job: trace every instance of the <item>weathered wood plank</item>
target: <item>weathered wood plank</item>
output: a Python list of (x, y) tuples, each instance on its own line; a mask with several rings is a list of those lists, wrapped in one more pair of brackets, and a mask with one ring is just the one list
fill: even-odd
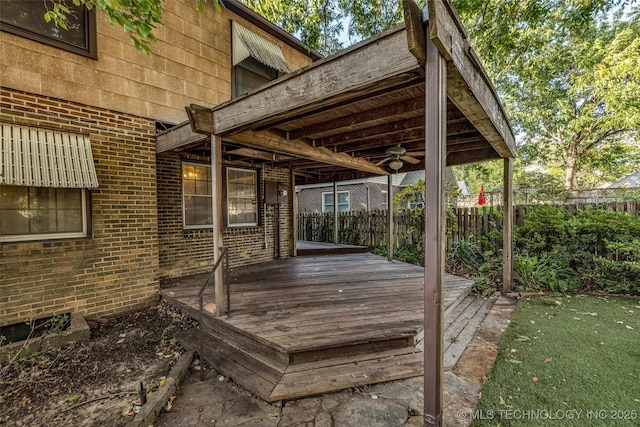
[(480, 63), (479, 59), (473, 51), (468, 42), (462, 25), (449, 1), (437, 0), (428, 0), (427, 5), (428, 9), (430, 37), (437, 46), (442, 55), (450, 62), (448, 66), (447, 93), (452, 102), (456, 105), (492, 145), (501, 157), (513, 157), (515, 153), (515, 138), (504, 111), (492, 85)]
[(193, 131), (189, 122), (185, 122), (160, 134), (156, 138), (156, 152), (157, 154), (176, 149), (185, 149), (202, 143), (210, 139), (209, 135), (204, 135)]
[(414, 71), (419, 68), (419, 63), (407, 49), (403, 28), (395, 28), (344, 51), (314, 63), (298, 72), (294, 72), (267, 85), (248, 96), (241, 97), (213, 109), (213, 126), (217, 134), (229, 134), (260, 122), (276, 121), (279, 117), (336, 103), (335, 99), (346, 94), (352, 96), (360, 90), (393, 77)]

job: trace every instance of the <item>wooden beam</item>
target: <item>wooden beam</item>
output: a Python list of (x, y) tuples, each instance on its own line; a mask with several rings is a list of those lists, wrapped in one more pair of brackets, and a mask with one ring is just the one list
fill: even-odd
[(259, 150), (243, 147), (228, 151), (224, 154), (236, 155), (250, 158), (254, 158), (259, 159), (276, 162), (277, 161), (282, 161), (292, 159), (292, 156), (284, 156), (279, 154), (271, 153)]
[(324, 138), (318, 139), (315, 142), (317, 146), (339, 145), (350, 144), (367, 138), (388, 136), (414, 129), (419, 129), (424, 127), (424, 116), (419, 116), (408, 119), (403, 119), (382, 124), (355, 131), (350, 131)]
[(393, 182), (392, 184), (393, 175), (387, 175), (387, 238), (386, 240), (388, 256), (387, 255), (388, 261), (393, 261), (394, 251), (393, 242), (394, 244), (393, 211)]
[[(381, 89), (384, 84), (393, 84), (393, 78), (419, 70), (419, 63), (407, 49), (403, 28), (394, 28), (357, 45), (314, 63), (306, 68), (290, 74), (262, 87), (248, 96), (240, 97), (213, 109), (213, 122), (214, 132), (220, 134), (228, 134), (267, 123), (305, 111), (311, 111), (326, 105), (333, 105), (341, 99), (347, 100), (367, 91), (375, 84), (377, 89)], [(398, 82), (406, 81), (406, 77)]]
[(426, 64), (426, 41), (425, 30), (423, 22), (422, 12), (418, 5), (412, 0), (402, 0), (407, 42), (409, 50), (423, 66)]
[(493, 87), (482, 67), (479, 60), (468, 43), (463, 27), (449, 0), (428, 0), (427, 4), (429, 20), (429, 36), (444, 57), (449, 61), (448, 70), (447, 93), (452, 102), (457, 106), (503, 157), (513, 157), (515, 153), (515, 139), (507, 118)]
[(422, 96), (418, 99), (412, 100), (403, 100), (399, 102), (339, 117), (337, 117), (307, 126), (295, 130), (289, 131), (289, 138), (294, 139), (303, 137), (319, 139), (329, 132), (339, 128), (352, 127), (355, 129), (370, 125), (382, 124), (381, 121), (392, 121), (394, 118), (403, 119), (414, 117), (418, 115), (423, 116), (424, 110), (424, 100)]
[(390, 139), (390, 135), (378, 136), (371, 138), (369, 138), (361, 142), (348, 145), (342, 145), (336, 146), (338, 152), (356, 152), (362, 150), (372, 149), (391, 145), (399, 143), (405, 144), (417, 141), (424, 141), (424, 127), (421, 128), (416, 128), (407, 130), (403, 130), (393, 133)]
[(191, 127), (189, 122), (184, 122), (156, 136), (156, 153), (158, 154), (173, 150), (180, 150), (204, 143), (210, 140), (210, 136), (194, 132)]
[(338, 235), (339, 220), (338, 197), (338, 185), (337, 181), (333, 181), (333, 219), (334, 223), (333, 236), (333, 241), (336, 246), (339, 242)]
[(442, 372), (443, 368), (443, 327), (445, 239), (446, 222), (444, 201), (446, 136), (446, 62), (436, 46), (430, 39), (426, 41), (426, 75), (425, 80), (426, 118), (425, 152), (429, 153), (425, 160), (425, 254), (424, 331), (424, 426), (442, 426), (443, 400)]
[(325, 147), (313, 147), (301, 140), (288, 140), (272, 132), (268, 131), (257, 132), (253, 131), (246, 131), (228, 137), (229, 141), (234, 141), (250, 147), (298, 157), (301, 157), (319, 162), (358, 170), (378, 175), (386, 175), (387, 171), (383, 168), (367, 161), (363, 159), (352, 157), (345, 153), (335, 153)]
[[(223, 226), (222, 209), (223, 182), (222, 177), (223, 166), (222, 165), (222, 139), (212, 134), (211, 139), (211, 162), (213, 183), (212, 184), (212, 204), (213, 210), (212, 214), (213, 240), (213, 260), (212, 267), (220, 255), (219, 248), (223, 246), (222, 230)], [(226, 314), (227, 305), (226, 302), (228, 297), (225, 293), (225, 289), (223, 279), (223, 264), (216, 271), (214, 278), (215, 283), (214, 287), (216, 310), (216, 315), (219, 316)]]
[(461, 151), (449, 153), (447, 155), (447, 166), (452, 166), (478, 162), (500, 158), (500, 154), (497, 153), (493, 147), (489, 146), (490, 147), (467, 151)]
[(503, 192), (503, 288), (503, 292), (509, 292), (513, 290), (513, 200), (513, 160), (510, 158), (505, 158), (503, 172), (504, 187)]
[(194, 104), (192, 104), (188, 107), (186, 107), (187, 114), (189, 118), (189, 122), (193, 131), (198, 133), (209, 134), (214, 133), (213, 123), (213, 119), (211, 109), (206, 107)]
[(292, 203), (291, 210), (292, 214), (291, 217), (291, 245), (292, 251), (291, 256), (296, 257), (297, 255), (297, 243), (298, 225), (297, 216), (298, 208), (297, 197), (295, 189), (296, 183), (296, 174), (295, 170), (291, 169), (290, 172), (290, 191)]

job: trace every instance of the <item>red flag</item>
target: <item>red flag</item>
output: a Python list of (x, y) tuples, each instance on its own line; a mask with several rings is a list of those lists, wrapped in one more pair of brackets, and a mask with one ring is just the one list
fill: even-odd
[(484, 194), (484, 187), (485, 186), (481, 185), (479, 194), (478, 199), (478, 205), (481, 206), (486, 204), (486, 200)]

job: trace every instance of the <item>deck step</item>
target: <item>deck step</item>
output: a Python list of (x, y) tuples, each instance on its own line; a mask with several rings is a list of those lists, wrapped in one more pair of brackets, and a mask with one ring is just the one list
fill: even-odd
[[(212, 334), (204, 331), (204, 359), (215, 367), (221, 373), (265, 400), (269, 400), (269, 396), (280, 381), (288, 364), (276, 363), (258, 355), (250, 354), (236, 346)], [(176, 334), (176, 338), (185, 349), (201, 352), (201, 339), (197, 327), (186, 331), (182, 331)]]
[(468, 297), (459, 305), (466, 307), (461, 310), (445, 330), (444, 333), (444, 364), (445, 370), (450, 370), (454, 367), (458, 360), (473, 338), (478, 328), (484, 320), (486, 316), (490, 311), (495, 301), (491, 299), (490, 300), (478, 299), (472, 297)]
[(423, 352), (413, 347), (379, 352), (350, 357), (293, 365), (288, 368), (281, 380), (269, 397), (270, 401), (288, 400), (340, 390), (351, 387), (377, 383), (423, 375)]

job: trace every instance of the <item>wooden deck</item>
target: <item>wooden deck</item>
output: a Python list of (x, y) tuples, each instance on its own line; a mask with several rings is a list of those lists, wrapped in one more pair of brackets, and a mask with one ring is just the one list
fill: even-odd
[[(422, 351), (416, 347), (422, 336), (424, 271), (421, 267), (399, 262), (389, 262), (384, 258), (368, 253), (296, 257), (241, 268), (231, 274), (231, 314), (229, 318), (207, 315), (204, 322), (207, 335), (207, 346), (204, 357), (218, 370), (267, 401), (287, 400), (355, 386), (420, 375), (424, 372)], [(164, 299), (197, 318), (197, 290), (204, 280), (203, 274), (170, 280), (162, 286), (161, 294)], [(469, 294), (473, 282), (448, 274), (445, 291), (445, 309), (448, 313)], [(179, 338), (185, 345), (197, 349), (198, 335), (188, 331)], [(214, 301), (211, 288), (205, 298), (205, 303)]]

